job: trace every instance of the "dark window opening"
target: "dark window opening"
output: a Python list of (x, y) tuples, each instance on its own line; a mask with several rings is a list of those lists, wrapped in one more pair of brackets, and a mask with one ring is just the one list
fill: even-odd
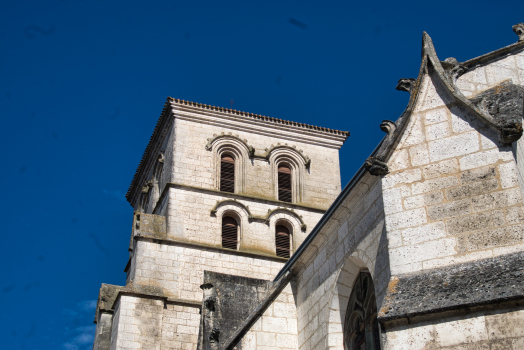
[(228, 155), (223, 155), (221, 159), (220, 187), (220, 191), (234, 193), (235, 171), (235, 159)]
[(286, 258), (290, 258), (291, 246), (291, 236), (290, 232), (288, 228), (282, 225), (277, 225), (275, 229), (276, 253), (278, 257)]
[(352, 291), (347, 307), (344, 325), (344, 341), (345, 349), (350, 350), (380, 350), (379, 326), (377, 319), (377, 309), (373, 282), (370, 274), (366, 272), (361, 272), (358, 276)]
[(291, 176), (291, 169), (286, 165), (280, 165), (278, 169), (278, 200), (286, 202), (292, 202)]
[(222, 222), (222, 247), (226, 248), (231, 249), (237, 250), (238, 234), (238, 224), (236, 220), (231, 217), (223, 217)]

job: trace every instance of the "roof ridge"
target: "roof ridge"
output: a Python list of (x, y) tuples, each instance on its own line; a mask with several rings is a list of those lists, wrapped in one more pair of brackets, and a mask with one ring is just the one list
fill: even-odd
[(233, 114), (249, 117), (256, 119), (295, 126), (339, 135), (345, 136), (349, 136), (350, 133), (348, 131), (344, 131), (323, 127), (287, 120), (262, 115), (249, 112), (241, 111), (229, 108), (222, 107), (209, 105), (201, 103), (168, 97), (168, 100), (178, 104), (185, 105), (218, 111)]

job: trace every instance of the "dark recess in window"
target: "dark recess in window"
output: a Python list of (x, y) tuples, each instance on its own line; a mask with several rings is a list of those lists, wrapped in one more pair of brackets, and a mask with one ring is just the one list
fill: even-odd
[(291, 171), (288, 165), (280, 165), (278, 169), (278, 200), (286, 202), (292, 202), (291, 181)]
[(234, 193), (235, 169), (235, 159), (228, 155), (224, 155), (221, 159), (221, 163), (220, 186), (220, 191)]
[(222, 247), (237, 250), (238, 225), (237, 221), (231, 217), (223, 217), (222, 222)]
[(291, 244), (290, 236), (290, 232), (288, 228), (282, 225), (277, 225), (275, 229), (276, 252), (276, 256), (284, 258), (290, 258)]

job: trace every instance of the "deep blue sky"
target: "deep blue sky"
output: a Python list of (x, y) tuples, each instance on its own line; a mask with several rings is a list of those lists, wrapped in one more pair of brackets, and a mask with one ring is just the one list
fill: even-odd
[(396, 119), (404, 109), (409, 95), (394, 89), (399, 78), (416, 76), (419, 68), (422, 30), (431, 34), (441, 61), (451, 55), (463, 61), (517, 41), (511, 25), (524, 21), (524, 1), (358, 1), (332, 2), (310, 1), (208, 1), (42, 1), (0, 0), (0, 96), (2, 176), (2, 222), (0, 300), (0, 336), (3, 349), (91, 349), (93, 332), (93, 310), (101, 282), (124, 285), (132, 211), (124, 196), (167, 96), (227, 107), (233, 98), (236, 109), (352, 132), (340, 153), (344, 186), (382, 137), (379, 125), (383, 119)]

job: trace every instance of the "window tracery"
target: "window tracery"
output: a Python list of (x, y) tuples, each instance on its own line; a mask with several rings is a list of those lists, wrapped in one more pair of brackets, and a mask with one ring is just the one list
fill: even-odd
[(344, 346), (345, 350), (380, 350), (380, 340), (379, 327), (377, 319), (377, 310), (374, 287), (371, 275), (367, 272), (360, 272), (353, 287), (349, 300), (345, 316), (344, 329)]

